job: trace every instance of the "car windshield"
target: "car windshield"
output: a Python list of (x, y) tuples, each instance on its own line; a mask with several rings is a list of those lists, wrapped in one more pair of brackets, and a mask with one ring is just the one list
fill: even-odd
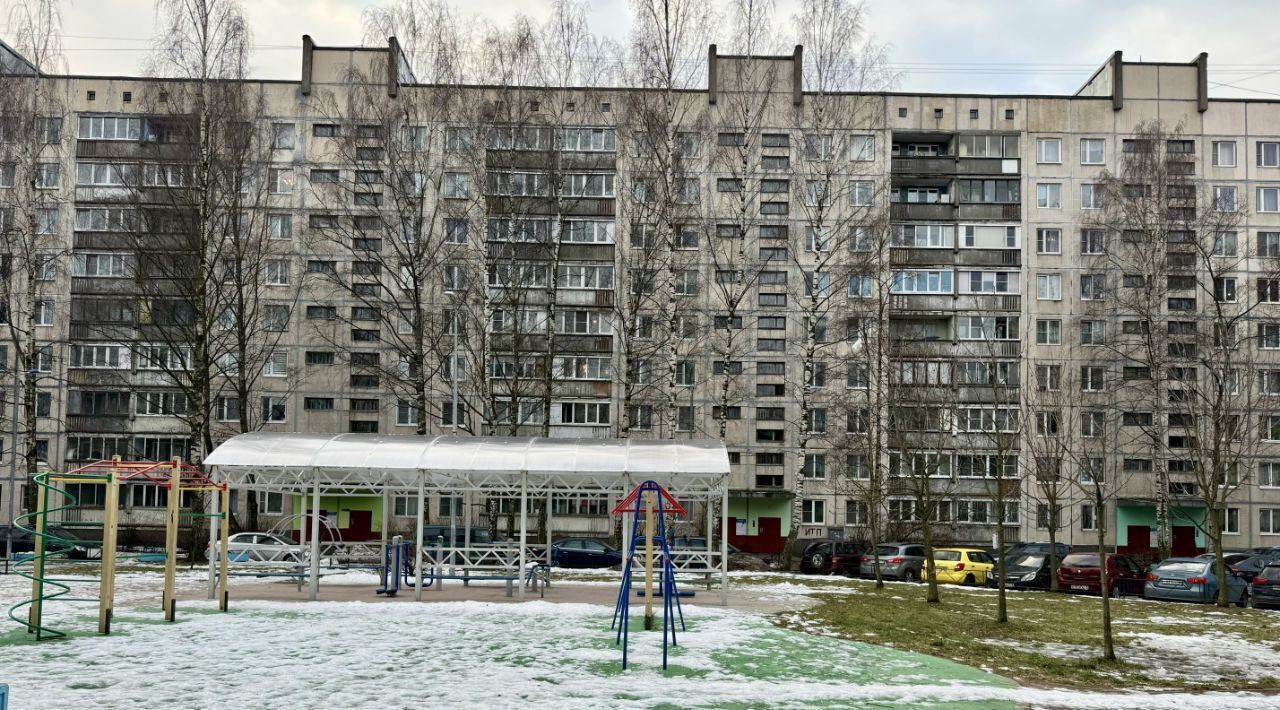
[(1038, 568), (1042, 566), (1045, 559), (1045, 555), (1022, 555), (1011, 561), (1010, 566), (1016, 568)]
[(58, 527), (48, 527), (48, 533), (53, 536), (68, 540), (79, 540), (79, 537), (64, 528)]
[(1066, 567), (1085, 568), (1099, 567), (1099, 558), (1097, 554), (1072, 554), (1066, 556), (1062, 561), (1062, 566)]
[(882, 545), (877, 548), (877, 554), (881, 557), (899, 555), (899, 548), (896, 546), (888, 546)]
[(1204, 572), (1207, 566), (1205, 563), (1197, 561), (1175, 561), (1162, 563), (1157, 567), (1157, 571), (1161, 572), (1194, 574)]
[(936, 550), (934, 554), (935, 560), (946, 561), (960, 561), (960, 552), (949, 550)]
[(1280, 566), (1274, 565), (1263, 568), (1259, 574), (1259, 576), (1270, 581), (1280, 581)]

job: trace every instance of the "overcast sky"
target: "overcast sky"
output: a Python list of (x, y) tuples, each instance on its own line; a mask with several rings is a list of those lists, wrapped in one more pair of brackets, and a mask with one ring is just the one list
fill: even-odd
[[(1021, 93), (1072, 93), (1113, 50), (1123, 50), (1128, 60), (1187, 62), (1202, 50), (1210, 53), (1210, 95), (1280, 98), (1280, 43), (1275, 42), (1275, 0), (1236, 0), (1214, 3), (1185, 0), (1056, 0), (1052, 2), (924, 0), (868, 0), (871, 33), (890, 48), (890, 60), (900, 75), (898, 91)], [(255, 36), (254, 71), (263, 78), (295, 79), (299, 76), (301, 35), (309, 34), (321, 45), (357, 44), (361, 38), (360, 11), (378, 0), (243, 0)], [(153, 0), (64, 0), (64, 43), (70, 70), (79, 74), (136, 74), (152, 31)], [(500, 24), (519, 11), (541, 19), (547, 13), (545, 0), (461, 0), (456, 4)], [(628, 30), (627, 0), (588, 0), (594, 31), (624, 39)], [(778, 0), (777, 27), (788, 32), (798, 0)], [(716, 39), (724, 47), (733, 42), (727, 34)]]

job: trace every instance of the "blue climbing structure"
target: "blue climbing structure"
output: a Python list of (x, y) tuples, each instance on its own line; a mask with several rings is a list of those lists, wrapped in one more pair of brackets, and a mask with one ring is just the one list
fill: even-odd
[[(622, 645), (622, 669), (626, 669), (628, 661), (629, 624), (632, 576), (632, 560), (636, 557), (636, 544), (642, 544), (646, 535), (653, 535), (656, 543), (660, 543), (660, 556), (655, 565), (660, 575), (659, 590), (655, 590), (655, 596), (660, 596), (663, 603), (663, 670), (668, 668), (668, 639), (671, 646), (677, 646), (675, 621), (678, 617), (681, 632), (685, 628), (679, 593), (676, 587), (674, 564), (667, 539), (665, 513), (687, 514), (685, 509), (664, 489), (654, 481), (645, 481), (614, 508), (613, 515), (629, 512), (633, 514), (629, 547), (623, 561), (623, 577), (618, 594), (611, 629), (616, 629), (615, 645)], [(653, 509), (657, 530), (644, 530), (644, 535), (640, 535), (650, 494), (656, 502)]]

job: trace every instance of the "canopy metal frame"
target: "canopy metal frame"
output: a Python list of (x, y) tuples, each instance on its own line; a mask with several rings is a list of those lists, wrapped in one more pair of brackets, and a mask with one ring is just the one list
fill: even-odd
[[(478, 495), (520, 498), (520, 571), (527, 569), (529, 496), (550, 498), (558, 493), (623, 497), (645, 480), (654, 480), (680, 500), (704, 502), (707, 512), (707, 538), (715, 522), (710, 510), (717, 499), (721, 502), (720, 554), (704, 551), (708, 571), (718, 555), (722, 605), (727, 603), (727, 521), (729, 470), (728, 452), (719, 440), (558, 439), (525, 437), (391, 436), (360, 434), (304, 434), (254, 432), (235, 436), (214, 450), (203, 462), (218, 482), (240, 489), (283, 493), (311, 499), (312, 510), (319, 511), (321, 496), (370, 496), (411, 495), (417, 498), (417, 530), (421, 540), (426, 495)], [(316, 600), (319, 586), (319, 515), (312, 515), (310, 537), (309, 597)], [(523, 601), (525, 584), (518, 584), (518, 596)], [(418, 578), (423, 564), (418, 560)]]

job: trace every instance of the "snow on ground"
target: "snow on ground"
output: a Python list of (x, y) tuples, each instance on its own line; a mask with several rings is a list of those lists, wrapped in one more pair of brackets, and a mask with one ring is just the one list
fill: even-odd
[(979, 642), (986, 645), (1007, 647), (1022, 651), (1059, 659), (1074, 660), (1098, 657), (1099, 653), (1096, 647), (1075, 644), (1042, 642), (1038, 643), (1026, 642), (1009, 639), (980, 639)]
[(1280, 676), (1280, 651), (1274, 646), (1246, 640), (1235, 634), (1215, 631), (1203, 631), (1193, 636), (1147, 633), (1119, 632), (1118, 637), (1131, 639), (1123, 651), (1125, 660), (1144, 666), (1144, 675), (1154, 678), (1178, 679), (1196, 682), (1207, 682), (1240, 677), (1252, 679)]
[[(777, 628), (758, 615), (711, 607), (685, 606), (689, 627), (672, 653), (670, 672), (660, 671), (660, 635), (632, 632), (631, 669), (622, 674), (607, 607), (531, 601), (521, 605), (468, 602), (417, 604), (237, 601), (230, 614), (218, 614), (211, 602), (185, 602), (176, 624), (161, 622), (159, 569), (134, 568), (117, 575), (117, 610), (113, 636), (77, 635), (71, 639), (32, 644), (16, 624), (0, 618), (0, 682), (10, 683), (14, 707), (141, 708), (196, 707), (279, 708), (341, 707), (508, 706), (555, 702), (557, 710), (591, 707), (650, 707), (664, 703), (688, 707), (766, 704), (771, 707), (841, 706), (1101, 708), (1139, 707), (1184, 710), (1265, 705), (1276, 697), (1246, 693), (1102, 693), (1016, 687), (1001, 677), (939, 659), (831, 637), (831, 632), (792, 613), (790, 622), (805, 632)], [(1126, 660), (1145, 666), (1151, 676), (1204, 680), (1280, 674), (1280, 652), (1224, 632), (1189, 635), (1125, 632)], [(731, 584), (765, 596), (797, 597), (858, 590), (840, 578), (803, 578), (781, 573), (739, 573)], [(47, 606), (47, 617), (56, 628), (92, 631), (95, 607), (55, 602)], [(617, 572), (562, 570), (557, 583), (614, 585)], [(0, 574), (0, 609), (29, 594), (30, 581)], [(378, 576), (364, 570), (326, 571), (322, 584), (375, 584)], [(199, 593), (207, 582), (203, 569), (178, 572), (179, 593)], [(1080, 658), (1083, 651), (1068, 644), (1041, 644), (1034, 651), (1057, 658)], [(1153, 617), (1143, 623), (1178, 625), (1182, 616)], [(259, 582), (256, 577), (235, 577), (231, 584)], [(97, 574), (82, 565), (66, 573)]]
[(660, 635), (632, 631), (630, 670), (621, 673), (607, 608), (590, 605), (529, 602), (521, 605), (456, 602), (417, 605), (352, 602), (296, 603), (241, 601), (229, 615), (215, 613), (209, 604), (196, 604), (174, 624), (158, 623), (159, 611), (122, 610), (115, 635), (7, 647), (0, 657), (0, 677), (10, 684), (14, 707), (141, 708), (198, 707), (277, 708), (402, 708), (428, 706), (494, 707), (553, 703), (558, 709), (651, 707), (665, 702), (687, 708), (760, 704), (800, 708), (826, 703), (843, 707), (940, 706), (1108, 708), (1134, 706), (1187, 709), (1257, 704), (1248, 694), (1170, 695), (1099, 693), (1017, 688), (1000, 678), (938, 659), (779, 629), (746, 613), (703, 607), (686, 608), (689, 631), (680, 634), (668, 674), (660, 671)]
[(1011, 685), (1003, 679), (941, 660), (779, 629), (752, 615), (722, 609), (686, 608), (689, 631), (679, 634), (680, 647), (672, 651), (672, 668), (664, 677), (660, 668), (660, 635), (632, 630), (630, 671), (622, 674), (607, 607), (529, 601), (522, 605), (457, 602), (415, 605), (350, 602), (289, 603), (242, 601), (229, 616), (213, 612), (208, 604), (195, 604), (174, 624), (157, 623), (159, 611), (132, 610), (119, 616), (115, 635), (9, 647), (0, 657), (0, 677), (10, 683), (14, 707), (25, 707), (24, 699), (40, 698), (40, 706), (90, 708), (144, 707), (333, 707), (506, 706), (552, 703), (558, 708), (647, 707), (666, 702), (693, 708), (767, 700), (772, 707), (807, 707), (816, 702), (855, 706), (866, 702), (937, 703)]

